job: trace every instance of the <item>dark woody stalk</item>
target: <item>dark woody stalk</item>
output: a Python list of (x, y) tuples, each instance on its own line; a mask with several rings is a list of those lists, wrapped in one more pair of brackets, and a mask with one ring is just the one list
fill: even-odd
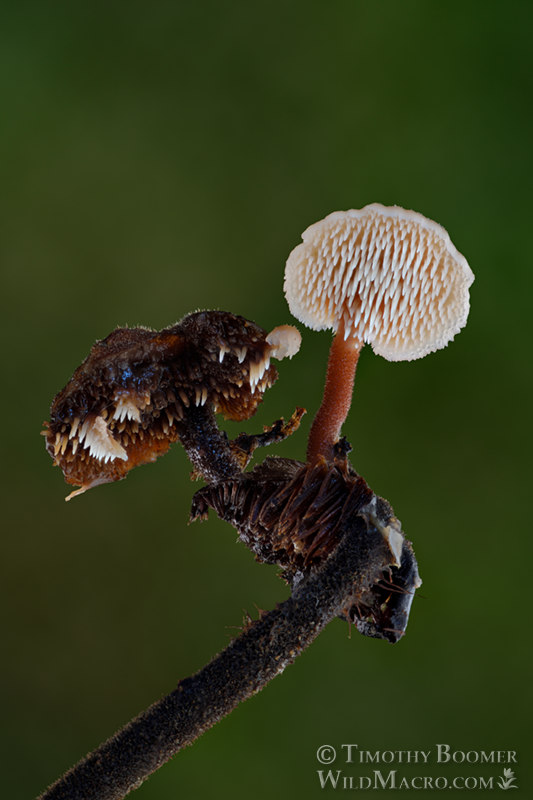
[[(233, 642), (198, 673), (179, 682), (175, 690), (142, 713), (68, 772), (40, 796), (40, 800), (118, 800), (140, 785), (148, 776), (226, 715), (240, 703), (258, 692), (295, 660), (330, 621), (364, 599), (391, 560), (390, 550), (380, 530), (363, 516), (347, 518), (340, 542), (330, 557), (298, 585), (290, 598), (251, 624)], [(404, 540), (402, 557), (416, 573), (416, 567), (410, 546)], [(406, 588), (401, 596), (408, 597)]]

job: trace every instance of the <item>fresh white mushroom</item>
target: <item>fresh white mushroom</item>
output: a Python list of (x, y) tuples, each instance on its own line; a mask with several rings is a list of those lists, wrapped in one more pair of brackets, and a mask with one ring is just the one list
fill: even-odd
[(447, 345), (466, 323), (469, 309), (469, 288), (475, 278), (465, 258), (457, 251), (444, 228), (416, 212), (372, 203), (362, 209), (333, 213), (308, 228), (302, 235), (303, 242), (292, 251), (287, 261), (284, 288), (291, 312), (299, 321), (316, 330), (331, 328), (336, 334), (331, 348), (323, 403), (312, 426), (307, 456), (312, 461), (321, 455), (331, 459), (333, 447), (350, 407), (355, 371), (360, 350), (365, 342), (370, 343), (376, 353), (392, 361), (417, 359)]

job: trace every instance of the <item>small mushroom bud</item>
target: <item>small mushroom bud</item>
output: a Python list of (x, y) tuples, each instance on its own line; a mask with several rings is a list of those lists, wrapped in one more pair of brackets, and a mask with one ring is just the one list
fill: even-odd
[(226, 312), (202, 311), (187, 316), (180, 323), (158, 332), (146, 328), (118, 329), (96, 344), (67, 385), (54, 399), (45, 432), (47, 451), (61, 468), (68, 483), (81, 486), (68, 499), (94, 486), (124, 478), (133, 467), (155, 460), (183, 435), (188, 416), (194, 410), (219, 411), (231, 420), (245, 420), (254, 414), (265, 390), (276, 381), (277, 371), (270, 364), (271, 357), (283, 358), (283, 341), (292, 338), (290, 333), (275, 334), (272, 344), (266, 332), (252, 322)]
[(286, 357), (292, 358), (299, 350), (301, 343), (301, 336), (299, 332), (295, 327), (287, 325), (275, 327), (265, 339), (270, 346), (270, 355), (277, 359), (282, 359)]
[(321, 456), (331, 459), (333, 446), (350, 407), (356, 366), (364, 342), (370, 343), (376, 353), (392, 361), (416, 359), (447, 345), (466, 323), (469, 309), (469, 287), (475, 278), (464, 257), (456, 250), (444, 228), (418, 213), (400, 208), (372, 204), (361, 209), (333, 213), (308, 228), (302, 235), (303, 242), (292, 251), (287, 261), (285, 275), (285, 291), (291, 312), (303, 323), (317, 330), (329, 328), (336, 332), (331, 348), (323, 402), (311, 429), (307, 459), (314, 460)]

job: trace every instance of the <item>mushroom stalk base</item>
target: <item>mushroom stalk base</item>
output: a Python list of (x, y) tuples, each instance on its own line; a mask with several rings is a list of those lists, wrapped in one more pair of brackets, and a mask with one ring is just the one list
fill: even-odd
[(344, 339), (344, 326), (342, 321), (334, 338), (330, 350), (324, 392), (322, 402), (311, 427), (308, 443), (307, 456), (308, 462), (314, 463), (322, 456), (328, 461), (333, 460), (334, 446), (339, 439), (342, 426), (348, 414), (351, 404), (356, 369), (362, 344), (352, 338)]

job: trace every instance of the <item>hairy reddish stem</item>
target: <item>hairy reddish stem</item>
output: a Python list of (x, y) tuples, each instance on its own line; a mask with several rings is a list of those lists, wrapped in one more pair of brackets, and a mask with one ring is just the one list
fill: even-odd
[(333, 460), (333, 448), (339, 437), (342, 426), (345, 421), (351, 405), (355, 373), (362, 344), (353, 338), (344, 339), (344, 325), (342, 321), (330, 347), (325, 386), (322, 403), (316, 415), (311, 428), (308, 443), (307, 456), (308, 462), (315, 462), (321, 455), (328, 460)]

